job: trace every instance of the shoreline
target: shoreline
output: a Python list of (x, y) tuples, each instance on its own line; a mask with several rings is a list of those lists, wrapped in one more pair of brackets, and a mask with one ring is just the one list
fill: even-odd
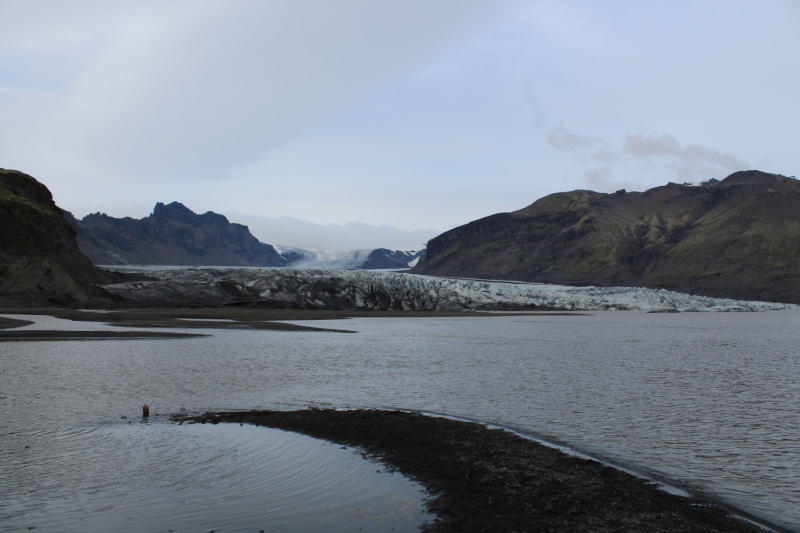
[(431, 532), (536, 531), (565, 531), (606, 533), (628, 531), (669, 532), (762, 532), (767, 528), (780, 533), (788, 531), (736, 509), (693, 493), (688, 497), (675, 495), (657, 487), (661, 480), (645, 478), (631, 470), (621, 469), (582, 453), (566, 453), (560, 445), (528, 436), (512, 428), (501, 428), (440, 415), (414, 412), (364, 409), (342, 411), (312, 408), (293, 411), (208, 412), (198, 416), (174, 417), (176, 421), (198, 423), (245, 423), (296, 432), (339, 444), (361, 448), (363, 455), (380, 461), (424, 485), (433, 496), (428, 502), (428, 508), (436, 517), (422, 530)]
[(772, 523), (768, 520), (758, 517), (731, 504), (727, 503), (712, 495), (704, 493), (692, 487), (637, 466), (624, 463), (596, 452), (592, 452), (577, 448), (555, 438), (547, 438), (514, 426), (485, 423), (472, 419), (456, 417), (442, 413), (420, 411), (419, 413), (427, 416), (447, 418), (458, 421), (473, 422), (491, 429), (498, 428), (553, 449), (565, 454), (600, 463), (643, 480), (647, 484), (654, 486), (659, 490), (684, 498), (699, 500), (720, 508), (727, 512), (734, 518), (757, 526), (756, 531), (780, 533), (796, 533), (793, 531)]
[[(11, 331), (36, 321), (34, 316), (46, 316), (78, 322), (92, 322), (121, 327), (171, 329), (237, 329), (343, 333), (348, 334), (357, 332), (346, 328), (348, 318), (445, 318), (518, 316), (522, 314), (541, 316), (586, 316), (588, 313), (543, 311), (518, 313), (498, 312), (478, 312), (474, 313), (423, 311), (361, 311), (282, 309), (237, 306), (233, 307), (207, 307), (80, 309), (38, 308), (32, 309), (16, 308), (0, 309), (0, 331)], [(343, 328), (319, 327), (311, 324), (321, 320), (340, 320)], [(7, 317), (29, 317), (24, 319)], [(298, 321), (307, 323), (303, 324), (293, 323)], [(185, 335), (174, 333), (175, 337)]]
[(102, 331), (90, 330), (86, 331), (78, 330), (35, 330), (19, 331), (0, 330), (0, 342), (58, 341), (116, 340), (131, 339), (171, 339), (204, 337), (209, 335), (190, 333), (139, 331)]

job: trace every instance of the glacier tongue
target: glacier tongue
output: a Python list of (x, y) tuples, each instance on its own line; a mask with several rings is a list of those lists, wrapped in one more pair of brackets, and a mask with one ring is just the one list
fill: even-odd
[(310, 250), (308, 258), (291, 264), (289, 268), (296, 269), (328, 269), (333, 270), (342, 269), (347, 270), (360, 268), (369, 258), (372, 249), (366, 249), (364, 250), (330, 251), (322, 250)]
[(393, 272), (362, 270), (328, 270), (293, 268), (173, 268), (138, 266), (113, 267), (119, 271), (144, 273), (159, 280), (123, 283), (104, 286), (110, 292), (132, 299), (215, 305), (245, 302), (262, 302), (269, 305), (329, 309), (434, 310), (505, 310), (543, 308), (589, 311), (609, 310), (676, 311), (739, 311), (800, 310), (799, 305), (735, 300), (691, 295), (677, 292), (630, 287), (581, 287), (432, 277)]

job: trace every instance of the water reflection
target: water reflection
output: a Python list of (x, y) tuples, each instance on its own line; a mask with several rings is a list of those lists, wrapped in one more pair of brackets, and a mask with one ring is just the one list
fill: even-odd
[(292, 532), (323, 531), (415, 531), (427, 516), (421, 510), (422, 487), (397, 474), (393, 475), (353, 451), (301, 435), (253, 426), (149, 424), (138, 423), (76, 428), (71, 431), (52, 430), (4, 436), (4, 463), (1, 478), (3, 511), (0, 525), (3, 531), (28, 530), (60, 532), (115, 531), (269, 531)]
[[(800, 414), (799, 313), (781, 312), (750, 314), (650, 314), (631, 312), (573, 316), (458, 318), (353, 319), (345, 327), (360, 333), (215, 330), (212, 337), (174, 340), (154, 340), (0, 344), (2, 377), (0, 408), (10, 416), (0, 422), (4, 449), (12, 431), (31, 436), (119, 422), (120, 415), (139, 416), (143, 402), (149, 404), (153, 413), (230, 408), (280, 408), (316, 405), (394, 407), (434, 411), (518, 427), (666, 475), (710, 492), (753, 513), (800, 531)], [(48, 483), (48, 471), (30, 463), (21, 471), (36, 483)], [(316, 327), (344, 327), (342, 321), (313, 322)]]

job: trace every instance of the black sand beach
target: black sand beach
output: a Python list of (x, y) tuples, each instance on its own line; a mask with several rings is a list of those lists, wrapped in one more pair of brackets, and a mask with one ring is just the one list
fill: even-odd
[(428, 507), (434, 515), (425, 530), (431, 532), (596, 532), (711, 532), (728, 533), (764, 531), (756, 526), (732, 517), (726, 510), (707, 501), (677, 496), (664, 492), (645, 480), (595, 461), (575, 457), (501, 429), (489, 429), (481, 424), (399, 411), (310, 409), (295, 411), (258, 411), (207, 413), (187, 420), (199, 423), (245, 423), (293, 431), (339, 444), (361, 448), (364, 455), (378, 460), (423, 484), (433, 496)]

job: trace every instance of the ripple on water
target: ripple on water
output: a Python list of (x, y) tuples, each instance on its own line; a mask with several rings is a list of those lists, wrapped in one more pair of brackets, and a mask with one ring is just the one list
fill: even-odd
[(15, 438), (13, 434), (4, 436), (3, 468), (0, 474), (1, 491), (16, 497), (1, 499), (0, 527), (3, 531), (28, 530), (60, 532), (127, 531), (270, 531), (293, 532), (322, 531), (417, 531), (417, 526), (425, 521), (423, 487), (401, 475), (385, 472), (382, 465), (366, 460), (357, 452), (302, 435), (254, 426), (149, 424), (136, 422), (65, 431), (42, 431)]
[[(119, 415), (140, 416), (142, 403), (149, 403), (153, 413), (202, 410), (303, 407), (312, 404), (345, 407), (394, 407), (444, 413), (519, 428), (697, 488), (764, 518), (800, 532), (800, 403), (799, 312), (715, 314), (652, 314), (630, 312), (572, 316), (539, 316), (446, 318), (350, 319), (345, 326), (357, 334), (247, 330), (203, 330), (213, 336), (192, 339), (71, 342), (0, 343), (0, 462), (30, 451), (7, 452), (6, 442), (20, 434), (61, 461), (42, 455), (35, 461), (16, 465), (15, 477), (28, 477), (30, 487), (63, 483), (63, 494), (70, 491), (70, 477), (51, 474), (82, 455), (83, 440), (105, 439), (105, 433), (80, 433), (119, 420)], [(10, 502), (42, 503), (0, 486), (0, 507)], [(313, 326), (341, 328), (342, 321), (316, 321)], [(86, 323), (63, 321), (58, 327), (85, 329)]]

